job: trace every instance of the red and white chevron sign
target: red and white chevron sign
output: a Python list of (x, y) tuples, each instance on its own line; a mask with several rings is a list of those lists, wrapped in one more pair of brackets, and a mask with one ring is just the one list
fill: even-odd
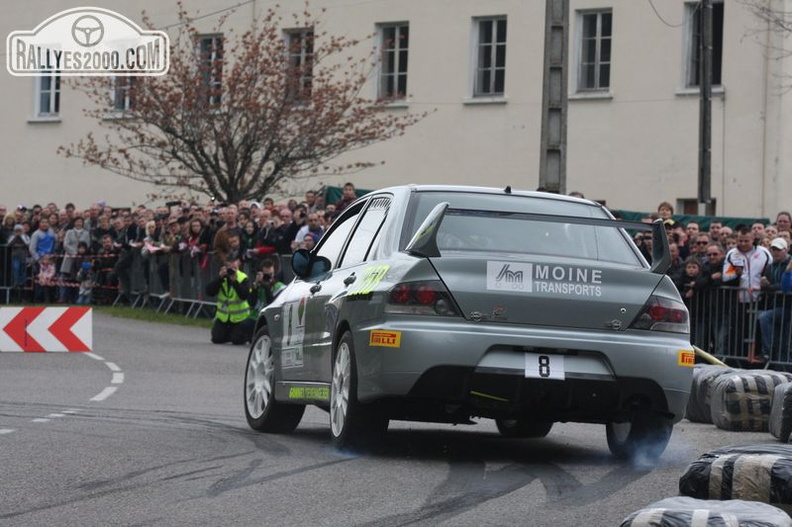
[(0, 309), (0, 352), (87, 352), (92, 350), (92, 309), (88, 307), (9, 307)]

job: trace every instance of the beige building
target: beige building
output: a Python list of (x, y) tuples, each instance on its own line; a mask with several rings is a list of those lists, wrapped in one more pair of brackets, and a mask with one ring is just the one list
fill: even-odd
[[(545, 7), (543, 0), (313, 0), (313, 8), (327, 7), (323, 20), (328, 32), (359, 37), (376, 31), (380, 41), (402, 35), (398, 57), (370, 79), (369, 95), (406, 92), (406, 98), (388, 110), (394, 112), (435, 110), (403, 137), (353, 153), (348, 159), (386, 162), (364, 172), (294, 185), (294, 194), (321, 183), (336, 185), (348, 179), (365, 189), (404, 183), (484, 184), (529, 189), (538, 187)], [(662, 200), (677, 204), (677, 212), (695, 212), (698, 153), (698, 96), (695, 55), (697, 4), (679, 0), (570, 0), (567, 169), (566, 191), (576, 190), (613, 208), (650, 211)], [(712, 190), (718, 216), (771, 216), (792, 208), (792, 148), (785, 148), (792, 133), (792, 96), (786, 94), (788, 60), (774, 60), (767, 50), (785, 44), (778, 36), (770, 35), (740, 1), (715, 1), (715, 94), (712, 105)], [(0, 203), (8, 205), (72, 201), (82, 207), (101, 199), (117, 206), (145, 202), (150, 187), (57, 155), (56, 150), (99, 128), (81, 114), (87, 102), (82, 95), (50, 78), (14, 77), (4, 70), (0, 75), (0, 157)], [(61, 0), (4, 1), (0, 33), (33, 28), (48, 17), (77, 4)], [(258, 12), (276, 3), (268, 0), (191, 0), (186, 7), (205, 16), (197, 22), (209, 30), (228, 6), (239, 5), (228, 21), (229, 27), (244, 28)], [(175, 2), (157, 0), (91, 1), (139, 22), (144, 9), (157, 27), (166, 28), (176, 21)], [(288, 0), (279, 3), (299, 10), (302, 1)], [(792, 9), (792, 2), (776, 0), (775, 5)]]

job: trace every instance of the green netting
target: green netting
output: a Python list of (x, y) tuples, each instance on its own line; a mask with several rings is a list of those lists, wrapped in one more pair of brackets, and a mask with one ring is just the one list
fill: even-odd
[[(342, 197), (343, 193), (343, 186), (329, 186), (325, 188), (325, 204), (334, 204), (339, 201)], [(371, 190), (361, 189), (356, 189), (356, 195), (359, 197), (371, 192)]]
[[(772, 222), (767, 218), (730, 217), (712, 216), (688, 215), (675, 214), (671, 218), (676, 222), (682, 222), (682, 224), (686, 224), (691, 221), (698, 222), (702, 231), (707, 231), (712, 220), (718, 220), (722, 222), (724, 226), (727, 226), (733, 229), (738, 225), (743, 224), (750, 227), (753, 222), (763, 222), (766, 226)], [(621, 216), (623, 220), (638, 221), (649, 216), (649, 213), (615, 209), (610, 209), (613, 214)]]
[[(744, 224), (750, 227), (752, 223), (759, 221), (767, 225), (772, 222), (767, 218), (735, 217), (710, 216), (688, 215), (676, 214), (671, 217), (676, 223), (681, 221), (684, 225), (691, 221), (698, 221), (702, 231), (707, 231), (711, 221), (716, 220), (722, 221), (724, 226), (727, 226), (733, 229), (740, 224)], [(615, 214), (621, 216), (623, 220), (640, 221), (651, 214), (649, 213), (618, 209), (609, 209)], [(343, 192), (343, 186), (329, 186), (325, 188), (325, 202), (329, 204), (335, 203), (341, 199)], [(356, 189), (356, 193), (358, 197), (371, 192), (371, 190), (365, 189)]]

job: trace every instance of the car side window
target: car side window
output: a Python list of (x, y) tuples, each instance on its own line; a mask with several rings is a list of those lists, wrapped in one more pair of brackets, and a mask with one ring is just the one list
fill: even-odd
[(326, 257), (335, 268), (347, 238), (352, 230), (365, 202), (351, 207), (342, 214), (333, 224), (331, 229), (322, 239), (316, 250), (316, 255)]
[(379, 232), (389, 210), (391, 202), (391, 198), (387, 196), (380, 196), (371, 199), (367, 208), (364, 212), (353, 235), (352, 236), (342, 259), (341, 266), (350, 266), (364, 261), (374, 240)]

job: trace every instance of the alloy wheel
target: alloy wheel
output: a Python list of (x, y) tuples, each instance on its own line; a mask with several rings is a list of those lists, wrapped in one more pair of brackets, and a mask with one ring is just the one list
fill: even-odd
[(333, 435), (337, 437), (341, 435), (346, 425), (350, 394), (351, 367), (349, 346), (346, 342), (342, 342), (338, 348), (333, 371), (331, 390), (330, 421)]
[(261, 417), (269, 404), (273, 394), (274, 366), (274, 357), (272, 351), (271, 341), (268, 335), (262, 335), (255, 343), (247, 366), (246, 398), (247, 408), (250, 416), (256, 419)]

